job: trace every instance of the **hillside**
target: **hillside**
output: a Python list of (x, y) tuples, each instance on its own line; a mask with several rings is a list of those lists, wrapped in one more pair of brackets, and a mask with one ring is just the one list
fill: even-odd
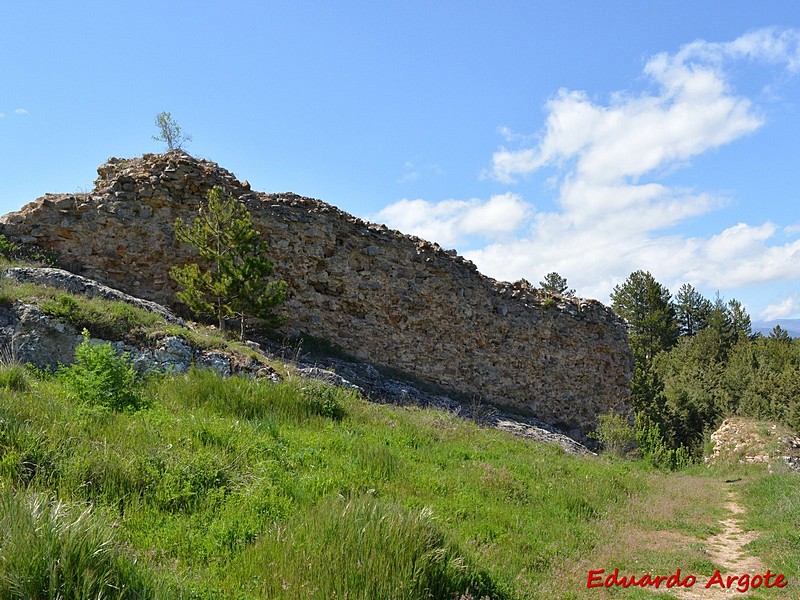
[[(10, 257), (27, 247), (72, 269), (146, 292), (147, 300), (69, 271), (0, 262), (0, 598), (394, 599), (517, 600), (545, 598), (725, 598), (733, 591), (704, 585), (725, 573), (760, 598), (796, 598), (800, 559), (794, 524), (800, 519), (800, 481), (793, 474), (800, 442), (788, 427), (742, 419), (726, 422), (714, 436), (714, 461), (691, 465), (656, 436), (628, 457), (596, 456), (552, 426), (566, 427), (573, 438), (586, 439), (599, 412), (627, 404), (630, 355), (621, 321), (596, 302), (542, 295), (523, 281), (512, 285), (487, 280), (452, 252), (357, 220), (317, 200), (255, 193), (216, 164), (175, 153), (104, 164), (92, 195), (47, 196), (1, 219), (0, 251)], [(207, 185), (226, 183), (254, 213), (294, 291), (285, 311), (290, 320), (284, 333), (302, 335), (308, 346), (232, 341), (215, 329), (179, 317), (182, 306), (151, 301), (174, 293), (164, 276), (171, 260), (138, 251), (137, 243), (162, 256), (186, 257), (170, 238), (175, 215), (192, 216)], [(400, 294), (424, 303), (402, 327), (386, 332)], [(665, 580), (679, 569), (698, 584), (655, 591), (650, 575)], [(595, 585), (612, 573), (639, 578), (639, 586)], [(700, 385), (702, 378), (675, 376), (664, 383)], [(765, 590), (767, 569), (785, 585)], [(674, 366), (692, 367), (691, 357), (673, 355)], [(621, 416), (619, 436), (634, 432)]]
[[(72, 275), (16, 268), (0, 280), (0, 307), (40, 307), (56, 329), (69, 334), (74, 322), (158, 348), (167, 333), (195, 346), (201, 358), (211, 352), (217, 359), (180, 374), (173, 361), (168, 372), (114, 392), (135, 391), (136, 403), (121, 411), (84, 399), (103, 371), (79, 379), (24, 369), (7, 347), (0, 364), (0, 598), (198, 598), (397, 598), (516, 599), (605, 597), (602, 590), (586, 588), (592, 571), (671, 574), (677, 567), (707, 582), (717, 568), (732, 570), (730, 541), (725, 556), (714, 549), (720, 536), (729, 534), (726, 503), (733, 497), (747, 518), (735, 531), (758, 526), (760, 563), (791, 578), (800, 575), (800, 557), (787, 524), (800, 517), (800, 482), (780, 471), (772, 476), (760, 467), (719, 466), (690, 473), (655, 473), (646, 463), (573, 456), (560, 447), (477, 425), (448, 408), (373, 404), (330, 372), (340, 386), (301, 378), (310, 368), (273, 358), (256, 370), (233, 376), (220, 366), (224, 357), (246, 356), (252, 349), (227, 341), (202, 326), (175, 322), (164, 308), (133, 306), (136, 300)], [(648, 590), (629, 591), (620, 597), (650, 597)], [(63, 291), (90, 288), (94, 298)], [(55, 276), (62, 288), (41, 285)], [(257, 377), (264, 368), (275, 376)], [(737, 546), (735, 557), (748, 552)]]
[[(737, 479), (735, 494), (764, 533), (757, 551), (774, 571), (796, 579), (800, 561), (787, 524), (800, 517), (799, 480), (748, 468), (690, 474), (656, 474), (642, 463), (570, 457), (562, 449), (476, 426), (446, 411), (366, 403), (354, 392), (302, 380), (285, 371), (283, 383), (227, 378), (202, 370), (150, 380), (142, 390), (142, 409), (119, 411), (100, 410), (82, 403), (66, 379), (34, 376), (6, 362), (0, 369), (0, 508), (0, 597), (55, 598), (45, 590), (59, 588), (65, 598), (84, 598), (101, 587), (119, 598), (393, 598), (527, 599), (550, 598), (597, 598), (602, 591), (585, 587), (591, 570), (670, 574), (678, 567), (704, 581), (725, 564), (705, 553), (705, 540), (722, 531), (731, 479)], [(618, 597), (649, 597), (647, 591), (626, 591)]]

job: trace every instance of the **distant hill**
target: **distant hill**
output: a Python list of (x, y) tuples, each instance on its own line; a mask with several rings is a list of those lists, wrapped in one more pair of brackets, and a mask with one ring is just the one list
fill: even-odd
[(766, 336), (771, 332), (776, 325), (780, 325), (782, 329), (786, 330), (789, 335), (794, 338), (800, 338), (800, 319), (777, 319), (779, 320), (757, 322), (753, 322), (752, 327), (753, 333), (761, 333)]

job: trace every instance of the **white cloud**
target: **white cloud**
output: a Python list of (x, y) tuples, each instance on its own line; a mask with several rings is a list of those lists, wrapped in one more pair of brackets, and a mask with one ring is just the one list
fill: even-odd
[(508, 193), (492, 196), (487, 202), (478, 199), (464, 200), (447, 200), (435, 203), (419, 199), (414, 200), (404, 199), (387, 206), (370, 219), (385, 223), (404, 232), (437, 242), (448, 247), (459, 245), (469, 236), (477, 236), (487, 239), (493, 239), (517, 231), (530, 213), (530, 208), (517, 194)]
[(24, 115), (28, 114), (28, 111), (26, 109), (22, 108), (18, 108), (14, 110), (14, 113), (20, 115)]
[(730, 95), (723, 71), (713, 65), (705, 65), (679, 58), (684, 52), (674, 56), (660, 54), (646, 63), (645, 72), (658, 86), (657, 93), (638, 96), (615, 94), (608, 106), (595, 104), (581, 91), (561, 90), (547, 105), (548, 116), (542, 140), (538, 148), (502, 149), (493, 155), (493, 174), (499, 180), (510, 184), (517, 176), (527, 174), (545, 166), (562, 166), (566, 161), (575, 160), (574, 173), (588, 181), (614, 182), (640, 177), (675, 161), (685, 161), (708, 150), (728, 143), (759, 128), (764, 123), (747, 98)]
[(415, 171), (409, 171), (397, 179), (397, 183), (401, 183), (400, 184), (409, 182), (416, 181), (420, 176), (419, 172)]
[[(733, 93), (727, 69), (731, 61), (744, 59), (776, 64), (790, 72), (800, 71), (800, 31), (768, 29), (752, 32), (728, 43), (691, 42), (674, 54), (662, 53), (650, 59), (643, 69), (652, 89), (642, 93), (616, 92), (606, 104), (594, 101), (583, 91), (561, 90), (546, 104), (546, 123), (536, 145), (514, 149), (501, 148), (493, 154), (491, 174), (498, 181), (511, 184), (530, 173), (546, 168), (553, 169), (558, 190), (558, 211), (537, 214), (527, 235), (510, 243), (499, 242), (464, 253), (486, 273), (506, 280), (524, 276), (533, 282), (551, 270), (560, 271), (580, 293), (604, 300), (621, 275), (645, 267), (670, 286), (686, 281), (713, 289), (723, 289), (751, 283), (800, 277), (800, 242), (796, 228), (779, 228), (771, 223), (755, 226), (739, 223), (705, 239), (665, 233), (673, 227), (727, 203), (727, 198), (664, 185), (662, 175), (686, 166), (695, 157), (757, 131), (765, 119), (749, 98)], [(515, 139), (502, 130), (507, 143)]]
[(800, 313), (800, 296), (791, 296), (777, 303), (771, 304), (764, 309), (760, 315), (761, 319), (766, 321), (770, 321), (778, 319), (791, 317)]
[[(483, 272), (498, 279), (515, 280), (524, 277), (535, 283), (555, 269), (582, 295), (608, 301), (608, 293), (632, 271), (644, 267), (673, 290), (686, 281), (702, 289), (731, 289), (755, 283), (800, 278), (800, 225), (735, 224), (712, 236), (690, 237), (676, 233), (676, 226), (728, 204), (728, 197), (665, 185), (664, 175), (689, 165), (692, 159), (757, 131), (766, 120), (750, 99), (733, 92), (728, 73), (731, 61), (744, 60), (775, 64), (791, 73), (800, 71), (800, 31), (767, 29), (752, 32), (728, 43), (691, 42), (672, 54), (662, 53), (648, 60), (643, 71), (651, 86), (647, 92), (616, 92), (606, 104), (592, 100), (584, 91), (560, 90), (545, 106), (547, 114), (542, 133), (537, 137), (518, 135), (506, 127), (498, 128), (506, 143), (519, 145), (516, 149), (500, 148), (493, 156), (489, 176), (508, 185), (533, 172), (547, 168), (558, 194), (556, 211), (537, 212), (517, 194), (506, 193), (487, 200), (447, 200), (436, 203), (420, 200), (400, 200), (373, 217), (399, 229), (452, 247), (474, 236), (482, 238), (463, 252)], [(800, 297), (768, 309), (781, 317), (800, 311)]]

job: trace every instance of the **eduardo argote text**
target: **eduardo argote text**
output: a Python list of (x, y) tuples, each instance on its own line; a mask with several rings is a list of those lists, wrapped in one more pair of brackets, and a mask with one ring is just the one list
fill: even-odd
[[(680, 568), (670, 575), (660, 575), (654, 576), (648, 573), (642, 575), (638, 578), (634, 575), (620, 576), (619, 569), (615, 568), (613, 572), (607, 572), (603, 569), (589, 570), (587, 580), (587, 588), (635, 587), (674, 588), (692, 588), (697, 582), (697, 577), (692, 574), (682, 576)], [(741, 593), (761, 587), (768, 588), (783, 588), (789, 583), (783, 574), (776, 574), (767, 569), (765, 573), (732, 575), (722, 575), (718, 569), (703, 585), (706, 589), (714, 588), (734, 590)]]

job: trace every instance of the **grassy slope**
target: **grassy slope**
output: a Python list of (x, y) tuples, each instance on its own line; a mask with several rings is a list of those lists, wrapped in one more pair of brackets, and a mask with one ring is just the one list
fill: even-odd
[[(565, 559), (591, 551), (598, 538), (593, 524), (610, 508), (625, 501), (643, 478), (628, 465), (584, 461), (566, 456), (559, 449), (528, 443), (498, 432), (482, 430), (444, 413), (374, 406), (348, 394), (297, 381), (280, 384), (256, 384), (235, 378), (225, 381), (204, 372), (149, 383), (150, 409), (136, 413), (107, 413), (89, 410), (73, 402), (58, 381), (34, 381), (31, 391), (7, 392), (2, 407), (2, 480), (7, 487), (28, 487), (68, 502), (94, 503), (97, 516), (114, 527), (133, 555), (166, 573), (167, 578), (201, 594), (295, 595), (294, 589), (323, 566), (333, 571), (324, 579), (340, 575), (346, 589), (354, 565), (376, 552), (365, 581), (381, 582), (399, 562), (390, 552), (408, 530), (427, 529), (446, 560), (443, 576), (449, 581), (463, 571), (465, 592), (470, 584), (501, 597), (525, 596)], [(357, 529), (349, 542), (330, 530), (347, 510), (356, 511), (355, 522), (381, 520), (380, 515), (402, 515), (385, 540), (375, 532), (374, 547), (360, 545)], [(333, 393), (347, 413), (341, 420), (319, 415), (313, 400), (320, 393)], [(325, 558), (333, 542), (344, 544), (341, 553)], [(321, 561), (313, 569), (304, 564), (311, 559)]]
[[(704, 555), (701, 539), (717, 530), (728, 471), (656, 474), (637, 463), (571, 457), (556, 448), (485, 430), (441, 412), (372, 405), (349, 393), (294, 379), (279, 385), (220, 378), (201, 372), (147, 383), (148, 409), (135, 413), (110, 413), (82, 406), (59, 380), (35, 378), (22, 369), (2, 367), (0, 377), (0, 597), (85, 598), (99, 589), (120, 591), (107, 597), (220, 598), (542, 598), (655, 597), (650, 591), (586, 589), (587, 570), (619, 567), (621, 572), (671, 574), (676, 568), (706, 576), (715, 568)], [(757, 469), (748, 469), (742, 499), (750, 508), (748, 526), (767, 532), (754, 546), (768, 565), (796, 579), (800, 573), (796, 527), (800, 514), (797, 478), (769, 476)], [(33, 298), (50, 312), (73, 322), (143, 338), (164, 330), (165, 324), (133, 309), (73, 297), (44, 288), (3, 284), (0, 301)], [(196, 332), (181, 332), (209, 345), (225, 344)]]
[[(721, 514), (721, 475), (655, 474), (636, 463), (570, 457), (558, 449), (483, 429), (441, 412), (372, 405), (349, 393), (296, 380), (277, 385), (238, 379), (223, 380), (205, 371), (148, 383), (149, 409), (134, 413), (112, 413), (88, 409), (75, 402), (59, 381), (24, 377), (29, 389), (16, 377), (0, 377), (0, 483), (23, 499), (58, 498), (75, 516), (92, 507), (82, 520), (95, 526), (101, 537), (114, 538), (120, 573), (137, 572), (128, 587), (154, 590), (140, 597), (321, 598), (390, 598), (453, 597), (469, 593), (497, 598), (597, 598), (608, 593), (584, 588), (588, 569), (618, 567), (624, 572), (670, 574), (679, 565), (685, 573), (710, 574), (713, 570), (696, 539), (712, 533)], [(780, 549), (774, 569), (797, 573), (797, 545), (784, 520), (798, 515), (795, 502), (776, 520), (777, 537), (766, 544)], [(787, 482), (751, 470), (751, 491), (782, 488), (761, 497), (761, 515), (774, 514), (764, 507), (780, 506)], [(626, 590), (623, 597), (649, 597), (649, 592)]]

